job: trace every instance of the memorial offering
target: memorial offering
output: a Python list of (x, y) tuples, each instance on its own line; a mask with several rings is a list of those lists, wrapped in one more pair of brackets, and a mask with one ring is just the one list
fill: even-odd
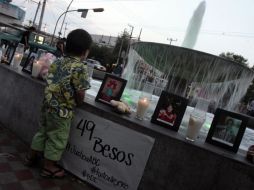
[(159, 100), (152, 117), (151, 122), (165, 127), (173, 130), (178, 131), (180, 125), (185, 111), (187, 106), (188, 101), (187, 99), (174, 94), (169, 93), (163, 90)]
[(151, 101), (147, 98), (149, 97), (141, 96), (140, 97), (138, 101), (136, 114), (136, 118), (140, 120), (143, 120), (146, 112), (149, 106), (150, 102)]
[(113, 100), (119, 101), (121, 97), (127, 81), (126, 80), (116, 76), (108, 74), (106, 74), (98, 92), (97, 96), (96, 96), (95, 100), (106, 104), (111, 105), (110, 101)]
[(111, 100), (110, 102), (113, 107), (115, 107), (115, 111), (119, 113), (126, 114), (130, 114), (131, 112), (130, 107), (127, 105), (128, 104), (120, 101)]
[(208, 107), (208, 106), (210, 102), (207, 100), (202, 98), (198, 98), (197, 101), (197, 103), (193, 111), (190, 115), (189, 124), (187, 130), (186, 136), (186, 140), (193, 141), (191, 142), (195, 141), (198, 136), (199, 133), (206, 119), (206, 114)]
[(237, 152), (243, 136), (246, 126), (248, 122), (248, 116), (225, 110), (221, 109), (218, 108), (215, 113), (215, 117), (214, 118), (210, 129), (207, 136), (206, 141), (207, 142), (214, 145), (224, 148), (236, 153)]
[(41, 71), (42, 66), (40, 62), (41, 61), (36, 61), (33, 63), (32, 72), (32, 77), (37, 78), (39, 75)]
[(30, 74), (32, 74), (34, 60), (35, 62), (37, 59), (37, 53), (33, 52), (30, 52), (28, 56), (22, 69), (22, 71), (26, 72)]
[(13, 59), (11, 65), (14, 69), (17, 69), (19, 66), (21, 62), (23, 55), (24, 49), (24, 45), (19, 43), (17, 47), (16, 46), (16, 51), (15, 51)]

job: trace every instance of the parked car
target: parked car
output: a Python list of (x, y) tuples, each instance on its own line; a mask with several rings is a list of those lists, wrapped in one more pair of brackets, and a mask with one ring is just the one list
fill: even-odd
[(86, 59), (85, 62), (86, 64), (90, 64), (94, 66), (94, 70), (95, 69), (102, 71), (106, 71), (106, 67), (102, 66), (100, 62), (96, 60), (90, 59)]

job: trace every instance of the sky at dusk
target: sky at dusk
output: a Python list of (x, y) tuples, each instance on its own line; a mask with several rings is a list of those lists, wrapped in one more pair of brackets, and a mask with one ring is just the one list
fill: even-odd
[[(170, 43), (168, 39), (172, 38), (178, 41), (172, 41), (172, 45), (181, 46), (184, 38), (187, 27), (193, 13), (202, 0), (74, 0), (70, 9), (85, 8), (96, 8), (101, 7), (106, 10), (101, 13), (88, 12), (87, 18), (81, 18), (78, 12), (68, 13), (66, 18), (67, 26), (66, 34), (71, 30), (78, 28), (82, 28), (93, 34), (117, 36), (125, 29), (131, 31), (130, 25), (134, 27), (133, 33), (133, 37), (138, 37), (142, 27), (141, 40), (163, 43)], [(249, 60), (249, 65), (254, 66), (254, 26), (253, 22), (254, 18), (254, 0), (206, 0), (206, 9), (198, 38), (194, 49), (205, 52), (217, 55), (228, 51), (240, 54)], [(48, 0), (43, 21), (43, 28), (46, 28), (47, 32), (53, 33), (54, 27), (58, 18), (66, 9), (71, 0)], [(13, 0), (12, 3), (23, 7), (26, 11), (26, 17), (24, 22), (28, 24), (28, 20), (33, 20), (37, 4), (27, 0)], [(38, 2), (40, 0), (33, 0)], [(58, 25), (60, 27), (61, 23)]]

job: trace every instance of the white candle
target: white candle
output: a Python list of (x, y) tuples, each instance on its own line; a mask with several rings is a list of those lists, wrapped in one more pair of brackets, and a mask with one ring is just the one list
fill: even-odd
[(39, 61), (35, 61), (33, 64), (32, 72), (32, 76), (36, 78), (38, 77), (41, 70), (42, 66)]
[(144, 117), (146, 111), (149, 106), (149, 100), (146, 98), (140, 98), (138, 102), (137, 110), (136, 114), (137, 118), (142, 120)]
[(18, 66), (19, 66), (23, 56), (23, 54), (17, 53), (16, 52), (13, 58), (13, 65), (12, 63), (13, 68), (18, 68)]

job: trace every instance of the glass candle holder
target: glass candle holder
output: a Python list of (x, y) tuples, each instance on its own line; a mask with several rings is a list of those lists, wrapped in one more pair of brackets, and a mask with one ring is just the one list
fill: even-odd
[(191, 142), (195, 141), (199, 133), (199, 132), (205, 121), (205, 115), (200, 115), (196, 113), (192, 113), (191, 115), (190, 113), (190, 117), (188, 126), (186, 136), (186, 140), (193, 141)]
[(206, 119), (206, 112), (208, 108), (208, 106), (210, 102), (207, 100), (202, 98), (198, 98), (198, 100), (196, 106), (193, 111), (190, 115), (189, 123), (188, 126), (186, 136), (186, 140), (193, 141), (191, 142), (195, 141)]
[(92, 79), (94, 67), (94, 64), (90, 63), (87, 63), (87, 70), (89, 79), (89, 83)]
[(140, 120), (143, 120), (146, 112), (150, 104), (150, 100), (146, 97), (140, 96), (140, 97), (137, 104), (136, 118)]
[(41, 63), (39, 62), (41, 61), (34, 61), (32, 69), (32, 77), (37, 78), (39, 75), (41, 71), (42, 67)]
[(20, 43), (19, 43), (17, 47), (16, 46), (16, 50), (12, 61), (12, 64), (11, 64), (14, 69), (17, 69), (20, 64), (23, 57), (24, 49), (24, 45)]

